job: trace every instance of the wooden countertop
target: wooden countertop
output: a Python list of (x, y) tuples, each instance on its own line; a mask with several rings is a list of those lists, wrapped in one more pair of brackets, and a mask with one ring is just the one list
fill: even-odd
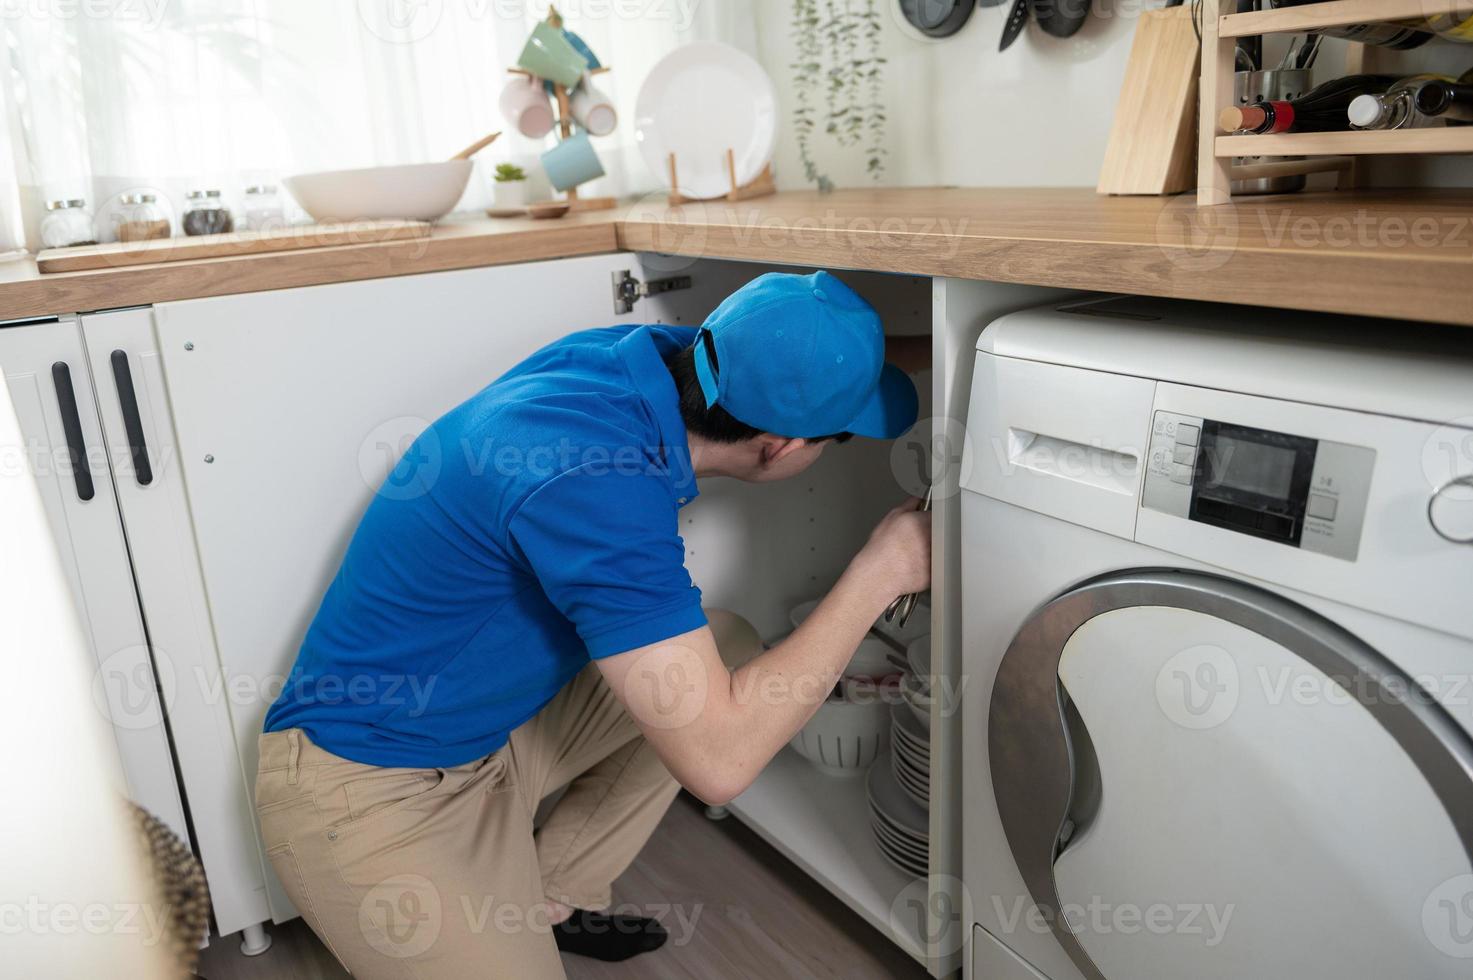
[(190, 298), (630, 249), (775, 263), (886, 271), (1221, 301), (1473, 325), (1473, 191), (1455, 190), (1303, 194), (1239, 199), (1218, 208), (1198, 209), (1190, 194), (1171, 198), (1104, 198), (1087, 189), (996, 189), (916, 188), (784, 193), (740, 203), (708, 202), (671, 207), (657, 194), (615, 209), (550, 221), (479, 219), (455, 220), (436, 227), (429, 240), (348, 245), (322, 249), (40, 276), (28, 260), (0, 266), (0, 320)]

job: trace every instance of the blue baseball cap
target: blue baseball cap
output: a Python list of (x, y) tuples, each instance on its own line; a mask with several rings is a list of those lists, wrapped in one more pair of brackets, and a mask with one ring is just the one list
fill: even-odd
[(866, 437), (893, 439), (916, 423), (919, 399), (911, 381), (901, 370), (884, 362), (884, 333), (879, 316), (865, 300), (831, 274), (821, 271), (808, 275), (766, 273), (730, 295), (707, 319), (698, 334), (694, 355), (696, 372), (708, 407), (719, 404), (738, 421), (767, 432), (795, 438), (813, 438), (847, 432)]

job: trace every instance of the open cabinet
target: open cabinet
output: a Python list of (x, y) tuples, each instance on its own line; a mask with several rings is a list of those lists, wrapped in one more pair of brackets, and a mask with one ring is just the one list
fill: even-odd
[[(34, 428), (61, 446), (62, 418), (44, 394), (56, 344), (68, 344), (86, 443), (109, 446), (111, 463), (93, 473), (97, 495), (113, 500), (105, 529), (84, 536), (111, 541), (112, 591), (163, 690), (163, 723), (151, 729), (155, 765), (168, 765), (170, 734), (180, 779), (151, 789), (155, 810), (182, 787), (196, 846), (208, 875), (219, 934), (247, 930), (247, 950), (261, 950), (260, 924), (296, 916), (262, 852), (251, 797), (262, 718), (287, 677), (302, 636), (366, 506), (400, 454), (424, 427), (534, 350), (574, 330), (620, 323), (699, 323), (730, 292), (769, 266), (623, 253), (174, 302), (1, 332), (0, 363), (30, 380), (16, 387)], [(769, 642), (787, 632), (790, 607), (827, 591), (884, 511), (915, 490), (920, 470), (955, 479), (922, 457), (937, 450), (935, 425), (894, 444), (861, 440), (830, 448), (810, 473), (761, 487), (711, 479), (682, 517), (688, 564), (708, 603), (748, 617)], [(930, 877), (916, 880), (886, 864), (871, 835), (863, 780), (836, 780), (786, 749), (730, 810), (938, 976), (955, 971), (961, 954), (951, 902), (959, 852), (949, 770), (959, 767), (953, 724), (934, 720)], [(946, 321), (945, 283), (915, 276), (837, 272), (875, 305), (891, 333), (924, 334)], [(973, 315), (933, 339), (937, 373), (920, 377), (924, 418), (952, 414), (959, 364), (971, 353), (963, 333), (980, 329), (979, 311), (1037, 302), (1038, 292), (1020, 287), (992, 287), (985, 302), (965, 306)], [(939, 494), (932, 624), (942, 641), (954, 616), (947, 495)], [(63, 541), (77, 520), (68, 482), (52, 479), (47, 504)], [(629, 308), (630, 281), (668, 280)], [(937, 647), (937, 673), (957, 669), (953, 640)], [(98, 628), (89, 582), (80, 582), (87, 617)], [(37, 346), (17, 359), (20, 340)]]

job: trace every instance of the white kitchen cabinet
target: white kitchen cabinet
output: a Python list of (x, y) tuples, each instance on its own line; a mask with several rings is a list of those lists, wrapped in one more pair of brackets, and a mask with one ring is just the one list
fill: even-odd
[[(115, 405), (114, 389), (103, 385), (94, 390), (79, 322), (74, 317), (27, 324), (0, 326), (0, 361), (25, 441), (23, 445), (0, 447), (5, 472), (29, 466), (37, 480), (54, 538), (91, 648), (94, 703), (111, 722), (116, 743), (118, 770), (128, 795), (187, 840), (188, 832), (170, 748), (170, 737), (132, 572), (114, 482), (134, 480), (132, 461), (125, 444), (106, 439), (98, 414), (98, 399)], [(39, 731), (34, 745), (24, 751), (45, 751), (50, 741)], [(33, 653), (9, 648), (4, 655), (19, 658)], [(166, 692), (172, 678), (164, 677)]]
[[(99, 314), (46, 330), (70, 330), (93, 443), (112, 445), (117, 460), (97, 479), (111, 496), (117, 568), (134, 571), (133, 614), (141, 607), (175, 739), (177, 761), (222, 935), (296, 916), (261, 850), (251, 798), (262, 718), (287, 677), (303, 635), (365, 507), (401, 452), (425, 426), (537, 348), (574, 330), (619, 323), (700, 322), (727, 293), (769, 267), (619, 254), (209, 298)], [(712, 479), (681, 517), (689, 567), (708, 604), (730, 608), (751, 620), (768, 641), (785, 634), (790, 606), (828, 590), (884, 511), (916, 488), (914, 446), (857, 440), (829, 448), (816, 466), (798, 479), (760, 486)], [(840, 786), (786, 750), (732, 810), (934, 972), (946, 964), (927, 941), (928, 923), (895, 911), (930, 908), (909, 878), (887, 865), (870, 838), (861, 782)], [(925, 333), (932, 324), (932, 283), (916, 277), (839, 273), (877, 306), (892, 332)], [(689, 287), (644, 298), (632, 311), (616, 315), (611, 280), (622, 269), (642, 280), (687, 275)]]

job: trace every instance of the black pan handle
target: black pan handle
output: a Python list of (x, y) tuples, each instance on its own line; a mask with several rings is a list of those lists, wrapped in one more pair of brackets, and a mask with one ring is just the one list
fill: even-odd
[(110, 358), (136, 481), (141, 486), (147, 486), (152, 483), (153, 477), (127, 354), (124, 350), (118, 349), (112, 352)]
[(79, 413), (69, 367), (65, 361), (58, 361), (52, 364), (52, 376), (61, 417), (64, 438), (78, 497), (83, 501), (90, 501), (95, 495), (94, 485), (84, 450), (84, 443)]

